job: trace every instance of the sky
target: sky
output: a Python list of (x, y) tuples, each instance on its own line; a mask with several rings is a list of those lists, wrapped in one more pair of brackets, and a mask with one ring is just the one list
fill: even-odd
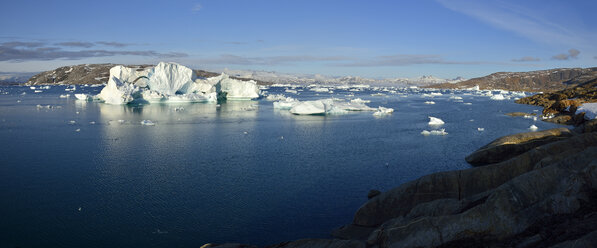
[(319, 74), (333, 76), (358, 76), (375, 78), (415, 77), (426, 75), (449, 78), (460, 76), (468, 78), (477, 77), (500, 71), (527, 71), (567, 67), (592, 67), (597, 65), (597, 19), (593, 16), (597, 7), (597, 1), (571, 1), (423, 0), (381, 1), (324, 0), (310, 1), (261, 0), (103, 1), (38, 1), (0, 1), (0, 72), (34, 72), (54, 69), (61, 66), (90, 63), (154, 64), (160, 61), (176, 62), (197, 69), (220, 71), (224, 69), (239, 70), (257, 70), (296, 74)]

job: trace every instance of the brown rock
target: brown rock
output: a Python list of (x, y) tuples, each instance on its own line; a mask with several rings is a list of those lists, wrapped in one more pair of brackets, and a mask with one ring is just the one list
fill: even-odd
[(466, 157), (465, 159), (470, 165), (478, 166), (501, 162), (516, 156), (538, 146), (560, 140), (564, 138), (572, 136), (572, 134), (569, 129), (563, 128), (558, 128), (536, 132), (523, 133), (506, 136), (499, 138), (488, 144), (480, 148), (476, 151)]

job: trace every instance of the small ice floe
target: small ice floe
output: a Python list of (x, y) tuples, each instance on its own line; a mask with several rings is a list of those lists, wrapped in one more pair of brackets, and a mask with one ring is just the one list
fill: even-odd
[(290, 89), (286, 89), (285, 92), (287, 93), (291, 93), (296, 94), (299, 93), (295, 90)]
[(428, 125), (433, 126), (437, 126), (445, 124), (445, 122), (439, 118), (429, 116), (430, 121), (429, 121)]
[(467, 105), (472, 105), (472, 103), (465, 102), (462, 104)]
[(159, 229), (155, 229), (157, 230), (152, 233), (155, 234), (168, 234), (168, 231), (163, 231)]
[(433, 101), (426, 101), (423, 103), (428, 104), (435, 104), (435, 102)]
[(369, 95), (373, 96), (385, 96), (385, 94), (381, 93), (376, 93), (372, 94)]
[(481, 132), (484, 131), (484, 128), (479, 127), (479, 128), (476, 129)]
[(281, 136), (280, 139), (284, 139), (284, 136)]
[(489, 98), (492, 100), (505, 100), (505, 97), (501, 94), (497, 94), (492, 96)]
[(185, 108), (183, 107), (175, 107), (174, 110), (176, 112), (180, 112), (185, 110)]
[(119, 118), (118, 123), (123, 124), (125, 123), (125, 120), (120, 119)]
[(538, 130), (538, 127), (534, 125), (531, 125), (529, 128), (529, 130), (534, 131)]
[(61, 98), (69, 98), (70, 96), (70, 94), (62, 94), (58, 97)]
[(76, 129), (75, 132), (80, 132), (82, 130), (80, 129)]
[(80, 212), (81, 210), (82, 212), (82, 207), (79, 207), (77, 210)]
[(92, 101), (93, 99), (93, 97), (87, 94), (75, 94), (75, 98), (76, 96), (77, 100), (84, 101)]
[(457, 96), (452, 96), (450, 97), (448, 98), (450, 99), (457, 100), (461, 100), (464, 98)]
[(387, 108), (379, 106), (377, 111), (372, 114), (375, 116), (384, 116), (390, 114), (394, 112), (394, 109), (392, 108)]
[(286, 100), (286, 96), (285, 96), (282, 94), (271, 94), (273, 95), (269, 95), (264, 99), (267, 101), (282, 101)]
[(141, 123), (141, 125), (148, 126), (153, 126), (156, 124), (150, 120), (143, 120), (139, 123)]
[(94, 121), (90, 121), (89, 124), (92, 125), (96, 124), (96, 122)]
[(40, 90), (35, 90), (34, 93), (41, 93), (44, 91)]
[(534, 121), (537, 121), (537, 117), (535, 115), (533, 118)]
[(22, 92), (21, 95), (26, 95), (27, 93), (26, 92)]
[(76, 124), (76, 121), (75, 120), (71, 120), (70, 119), (69, 124), (72, 125)]
[(17, 100), (17, 103), (20, 103), (21, 101), (22, 100)]
[(424, 130), (420, 133), (425, 136), (434, 135), (446, 135), (449, 133), (445, 132), (445, 129), (441, 129), (439, 130), (430, 130), (432, 131)]
[(249, 133), (246, 131), (244, 131), (243, 134), (247, 135)]
[(360, 98), (358, 98), (350, 100), (351, 103), (369, 103), (372, 101), (368, 100), (364, 100)]
[(31, 90), (35, 90), (37, 88), (35, 86), (31, 86), (29, 87)]

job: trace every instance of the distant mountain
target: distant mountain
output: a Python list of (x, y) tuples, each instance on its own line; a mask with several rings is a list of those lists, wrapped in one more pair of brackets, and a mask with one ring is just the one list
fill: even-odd
[(416, 78), (395, 78), (375, 79), (356, 76), (345, 76), (339, 77), (327, 76), (319, 74), (287, 74), (268, 71), (256, 71), (234, 70), (224, 70), (223, 72), (237, 77), (265, 81), (277, 84), (298, 84), (302, 85), (317, 84), (340, 85), (355, 85), (359, 84), (393, 86), (403, 87), (412, 86), (422, 86), (439, 84), (444, 83), (457, 83), (463, 81), (464, 79), (460, 77), (453, 79), (444, 79), (431, 76), (424, 76)]
[(36, 73), (30, 72), (25, 73), (7, 72), (0, 72), (0, 84), (19, 84), (27, 82), (28, 79)]
[(434, 88), (470, 88), (477, 85), (482, 89), (497, 89), (521, 91), (530, 91), (534, 92), (543, 91), (555, 91), (560, 90), (587, 82), (593, 79), (597, 78), (597, 67), (591, 68), (564, 68), (524, 72), (497, 72), (483, 77), (475, 78), (453, 84), (448, 83), (430, 86)]

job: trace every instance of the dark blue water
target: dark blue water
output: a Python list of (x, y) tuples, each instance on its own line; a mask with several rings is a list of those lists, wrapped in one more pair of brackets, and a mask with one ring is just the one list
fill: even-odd
[[(335, 90), (334, 94), (303, 91), (298, 96), (284, 92), (284, 88), (270, 88), (269, 93), (281, 93), (301, 99), (344, 98), (349, 94), (373, 101), (367, 105), (395, 108), (395, 113), (378, 119), (369, 112), (322, 116), (297, 116), (273, 109), (272, 103), (264, 100), (227, 102), (220, 105), (204, 104), (121, 106), (76, 101), (74, 97), (63, 99), (58, 95), (68, 93), (58, 86), (37, 94), (27, 87), (3, 87), (0, 91), (0, 209), (0, 247), (197, 247), (208, 242), (236, 242), (263, 245), (307, 237), (328, 237), (332, 229), (351, 222), (354, 213), (366, 200), (369, 189), (386, 190), (433, 172), (469, 168), (463, 157), (499, 136), (526, 131), (533, 123), (541, 129), (553, 128), (557, 125), (520, 118), (507, 117), (503, 113), (516, 111), (533, 112), (537, 107), (514, 104), (512, 100), (493, 101), (486, 97), (458, 94), (471, 106), (449, 99), (449, 91), (436, 98), (422, 98), (418, 92), (401, 95), (372, 96), (373, 90), (354, 92)], [(424, 136), (419, 133), (428, 128), (428, 115), (445, 120), (446, 136)], [(79, 87), (75, 93), (97, 93), (101, 88)], [(140, 120), (153, 120), (156, 126), (142, 126)], [(430, 100), (436, 101), (435, 105), (423, 104)]]

